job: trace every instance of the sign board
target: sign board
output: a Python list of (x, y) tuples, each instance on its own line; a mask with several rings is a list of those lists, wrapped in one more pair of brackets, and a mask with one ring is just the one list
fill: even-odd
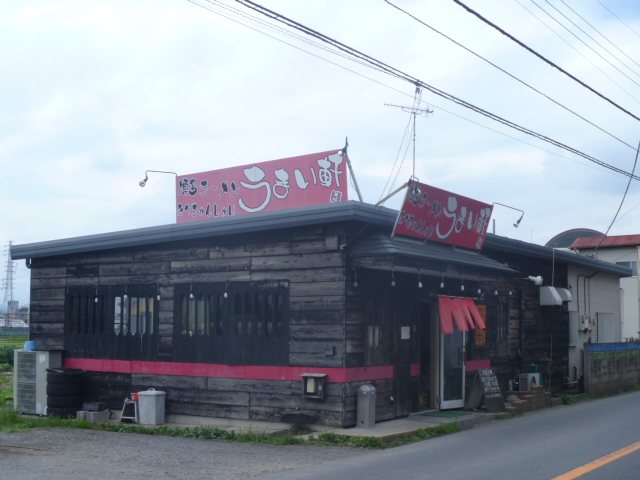
[[(482, 347), (486, 346), (486, 329), (476, 328), (474, 338), (475, 336), (475, 346)], [(486, 324), (487, 326), (486, 317), (486, 305), (476, 305), (478, 311), (484, 322), (486, 328)]]
[(410, 180), (403, 205), (399, 213), (394, 230), (394, 234), (408, 236), (426, 240), (449, 244), (470, 249), (481, 250), (486, 234), (492, 211), (492, 205), (486, 204), (473, 199)]
[(176, 180), (176, 223), (199, 221), (306, 206), (344, 202), (348, 200), (348, 177), (346, 155), (341, 149), (211, 171), (178, 176)]
[(480, 369), (475, 374), (470, 394), (467, 400), (466, 408), (478, 408), (481, 404), (483, 400), (488, 411), (494, 413), (505, 411), (504, 401), (497, 378), (492, 369)]

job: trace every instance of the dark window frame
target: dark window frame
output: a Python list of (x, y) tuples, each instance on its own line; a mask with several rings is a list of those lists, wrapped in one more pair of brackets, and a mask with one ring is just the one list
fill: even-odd
[[(176, 361), (204, 361), (214, 363), (237, 364), (270, 364), (279, 365), (288, 363), (289, 295), (289, 281), (274, 281), (250, 282), (216, 282), (180, 284), (174, 286), (175, 315), (174, 322), (174, 346)], [(186, 299), (190, 297), (210, 299), (205, 321), (208, 328), (197, 334), (190, 334), (187, 327), (191, 310), (184, 307)], [(196, 326), (202, 319), (196, 315)]]
[(65, 349), (71, 357), (135, 359), (153, 359), (157, 356), (159, 320), (159, 301), (157, 297), (157, 285), (117, 285), (96, 287), (72, 286), (66, 288), (65, 299), (65, 317), (64, 340)]

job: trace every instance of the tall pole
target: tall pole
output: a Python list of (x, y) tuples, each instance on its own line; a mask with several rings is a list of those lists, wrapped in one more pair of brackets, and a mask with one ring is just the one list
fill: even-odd
[(7, 258), (5, 266), (5, 277), (3, 281), (4, 296), (3, 303), (5, 310), (5, 327), (12, 327), (12, 319), (14, 312), (15, 305), (14, 302), (14, 291), (13, 278), (15, 270), (15, 264), (11, 258), (11, 249), (12, 243), (10, 240), (6, 250), (7, 252)]
[(421, 92), (419, 87), (416, 87), (414, 99), (414, 105), (411, 107), (385, 103), (386, 106), (388, 106), (402, 109), (403, 111), (412, 115), (412, 150), (413, 154), (412, 173), (412, 178), (415, 177), (415, 169), (416, 137), (416, 115), (421, 115), (426, 116), (433, 113), (433, 110), (426, 108), (418, 108), (418, 106), (421, 102), (420, 97)]

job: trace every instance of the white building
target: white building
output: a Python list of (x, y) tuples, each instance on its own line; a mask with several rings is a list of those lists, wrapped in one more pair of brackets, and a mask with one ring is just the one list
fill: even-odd
[[(576, 239), (570, 248), (582, 255), (595, 256), (599, 259), (630, 268), (633, 276), (620, 278), (622, 310), (622, 319), (621, 334), (622, 340), (636, 339), (640, 337), (640, 278), (638, 274), (638, 266), (640, 259), (640, 235), (624, 235), (620, 236), (596, 237), (581, 237)], [(594, 291), (592, 279), (588, 278), (581, 280), (586, 282), (586, 296), (582, 298), (583, 306), (588, 308), (591, 301), (590, 291)], [(596, 334), (601, 334), (608, 337), (609, 332), (597, 330)], [(583, 283), (579, 287), (583, 291)], [(594, 338), (594, 341), (603, 341), (602, 339), (598, 340)]]

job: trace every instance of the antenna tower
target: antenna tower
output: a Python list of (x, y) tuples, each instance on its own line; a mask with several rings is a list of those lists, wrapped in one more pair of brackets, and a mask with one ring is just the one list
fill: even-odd
[(12, 319), (15, 307), (13, 295), (14, 292), (13, 279), (16, 267), (14, 262), (11, 258), (11, 249), (12, 243), (10, 240), (6, 250), (7, 258), (5, 266), (5, 277), (2, 284), (4, 291), (4, 296), (3, 305), (5, 309), (5, 327), (12, 327)]
[(426, 108), (417, 108), (422, 104), (421, 95), (421, 91), (419, 87), (416, 88), (413, 107), (384, 103), (388, 106), (402, 109), (403, 111), (412, 115), (413, 124), (412, 127), (413, 159), (412, 170), (412, 177), (415, 177), (415, 155), (416, 133), (416, 116), (418, 115), (427, 116), (433, 113), (433, 110)]

